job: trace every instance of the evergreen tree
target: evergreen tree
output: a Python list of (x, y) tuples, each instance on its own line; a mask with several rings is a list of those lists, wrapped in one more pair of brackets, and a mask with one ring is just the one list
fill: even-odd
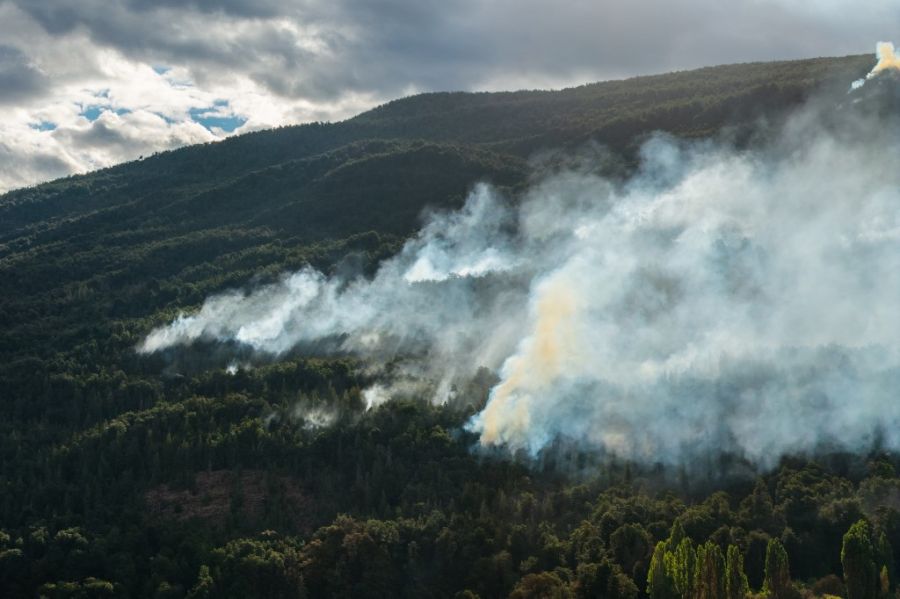
[(727, 549), (726, 561), (725, 584), (725, 595), (727, 599), (744, 599), (749, 593), (749, 584), (744, 570), (743, 557), (738, 547), (734, 545), (729, 545)]
[(788, 557), (786, 552), (780, 541), (776, 539), (770, 539), (767, 547), (765, 563), (764, 594), (771, 599), (786, 599), (791, 596), (791, 584)]
[(578, 566), (576, 574), (576, 580), (573, 586), (575, 597), (579, 599), (583, 598), (604, 597), (611, 599), (635, 599), (639, 594), (639, 590), (630, 577), (623, 573), (618, 565), (605, 558), (600, 563), (584, 564)]
[(213, 596), (214, 582), (207, 565), (201, 565), (199, 571), (197, 583), (195, 585), (189, 592), (187, 596), (188, 599), (205, 599)]
[(740, 516), (746, 529), (757, 529), (771, 532), (778, 528), (778, 520), (775, 514), (774, 505), (764, 480), (760, 479), (755, 484), (753, 492), (741, 502)]
[(871, 540), (871, 535), (868, 523), (864, 520), (858, 520), (848, 531), (844, 536), (841, 557), (845, 582), (847, 587), (848, 599), (877, 599), (880, 585), (879, 576), (879, 569), (876, 562), (876, 552)]

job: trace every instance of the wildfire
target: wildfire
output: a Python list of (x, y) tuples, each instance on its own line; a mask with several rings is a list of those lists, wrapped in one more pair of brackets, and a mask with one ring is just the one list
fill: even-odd
[(876, 49), (876, 54), (878, 58), (878, 62), (869, 74), (869, 78), (875, 76), (884, 71), (892, 69), (900, 71), (900, 59), (895, 52), (895, 47), (893, 43), (889, 42), (878, 42)]

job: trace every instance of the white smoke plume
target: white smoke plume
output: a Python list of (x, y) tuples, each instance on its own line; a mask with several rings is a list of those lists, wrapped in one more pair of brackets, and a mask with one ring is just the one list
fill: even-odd
[(411, 393), (410, 383), (399, 378), (434, 379), (434, 399), (441, 402), (453, 397), (452, 383), (484, 364), (498, 365), (514, 346), (512, 340), (526, 313), (528, 278), (522, 274), (530, 269), (514, 246), (514, 212), (486, 186), (477, 187), (461, 211), (434, 215), (417, 237), (408, 242), (398, 255), (382, 264), (374, 278), (349, 281), (328, 277), (310, 268), (284, 276), (280, 281), (249, 292), (235, 291), (209, 298), (196, 314), (180, 316), (169, 325), (152, 331), (137, 349), (144, 354), (200, 340), (234, 342), (265, 353), (280, 355), (299, 345), (330, 339), (341, 351), (354, 352), (380, 365), (415, 353), (417, 360), (394, 372), (392, 383), (368, 390), (364, 397), (369, 408), (383, 403), (386, 393)]
[(559, 173), (538, 183), (513, 205), (487, 186), (478, 186), (460, 212), (437, 214), (397, 256), (383, 263), (375, 277), (346, 282), (306, 269), (250, 293), (233, 292), (208, 299), (199, 311), (151, 332), (139, 350), (151, 352), (201, 339), (236, 342), (277, 355), (301, 343), (337, 338), (342, 349), (381, 364), (397, 356), (417, 356), (412, 369), (365, 392), (368, 408), (388, 400), (393, 387), (420, 378), (441, 402), (453, 398), (455, 385), (485, 366), (500, 376), (483, 409), (467, 425), (484, 444), (537, 454), (558, 438), (639, 461), (681, 463), (724, 450), (766, 467), (786, 453), (869, 449), (875, 442), (900, 451), (900, 143), (895, 122), (875, 122), (845, 113), (841, 127), (823, 127), (820, 112), (810, 109), (792, 119), (777, 138), (748, 151), (717, 143), (684, 143), (660, 135), (643, 145), (641, 169), (624, 184), (583, 172)]

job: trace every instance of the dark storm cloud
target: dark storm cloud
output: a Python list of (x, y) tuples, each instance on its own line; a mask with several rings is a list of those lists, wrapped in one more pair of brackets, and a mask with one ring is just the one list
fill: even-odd
[(19, 8), (39, 22), (47, 31), (57, 34), (85, 30), (96, 43), (112, 47), (134, 58), (185, 65), (200, 82), (211, 68), (245, 74), (280, 95), (319, 100), (356, 92), (390, 95), (411, 85), (426, 89), (467, 87), (491, 63), (482, 60), (491, 50), (480, 27), (471, 23), (466, 15), (477, 16), (477, 4), (466, 0), (451, 2), (415, 2), (384, 0), (373, 2), (297, 2), (271, 3), (236, 0), (183, 3), (169, 2), (88, 0), (67, 6), (53, 0), (16, 0)]
[(97, 119), (84, 129), (76, 130), (58, 129), (53, 135), (58, 139), (64, 139), (69, 142), (73, 142), (82, 147), (107, 148), (111, 146), (123, 146), (127, 144), (128, 139), (124, 132), (103, 119)]
[(187, 0), (125, 0), (124, 4), (133, 9), (140, 11), (148, 11), (163, 7), (167, 7), (181, 9), (188, 8), (207, 13), (222, 13), (242, 17), (269, 17), (278, 15), (283, 9), (285, 2), (278, 0)]
[(45, 78), (36, 67), (31, 64), (27, 56), (16, 48), (0, 44), (0, 104), (14, 103), (37, 95), (44, 91), (46, 84)]
[[(151, 55), (176, 59), (180, 62), (205, 61), (226, 61), (235, 57), (243, 48), (231, 47), (226, 38), (229, 29), (206, 29), (204, 20), (189, 21), (185, 18), (198, 12), (194, 3), (141, 3), (117, 0), (108, 1), (84, 0), (77, 3), (63, 3), (52, 0), (15, 0), (14, 4), (37, 21), (48, 32), (55, 35), (63, 35), (81, 30), (86, 31), (94, 42), (117, 49), (127, 55), (141, 57)], [(240, 14), (232, 15), (223, 10), (216, 13), (236, 26), (246, 17), (255, 15)]]
[[(676, 2), (660, 0), (550, 3), (545, 0), (442, 1), (402, 0), (263, 1), (245, 0), (197, 0), (190, 2), (137, 0), (62, 2), (55, 0), (15, 0), (20, 8), (39, 21), (49, 32), (64, 33), (83, 27), (96, 42), (114, 47), (130, 55), (188, 65), (203, 79), (203, 65), (243, 72), (279, 95), (321, 100), (356, 91), (390, 97), (411, 86), (417, 89), (468, 89), (489, 86), (495, 81), (534, 81), (534, 86), (579, 77), (605, 78), (729, 62), (866, 52), (878, 37), (891, 37), (884, 23), (897, 22), (900, 9), (875, 3), (870, 20), (841, 12), (839, 3), (825, 3), (812, 10), (788, 2), (748, 0), (726, 3), (703, 0)], [(276, 17), (299, 26), (297, 32), (279, 26)], [(208, 29), (198, 14), (215, 17)], [(256, 26), (240, 32), (246, 22), (254, 22)], [(314, 41), (312, 46), (297, 42)]]

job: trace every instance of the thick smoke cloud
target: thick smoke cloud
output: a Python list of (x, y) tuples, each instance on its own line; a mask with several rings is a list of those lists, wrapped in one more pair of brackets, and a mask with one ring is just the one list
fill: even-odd
[(900, 450), (900, 338), (900, 145), (895, 122), (861, 117), (855, 109), (808, 109), (788, 122), (780, 135), (752, 150), (738, 150), (724, 143), (687, 143), (659, 136), (644, 145), (640, 170), (626, 182), (611, 181), (584, 171), (550, 175), (513, 204), (485, 185), (476, 189), (461, 212), (438, 215), (371, 279), (344, 281), (307, 269), (251, 293), (234, 292), (209, 299), (199, 311), (152, 332), (139, 349), (146, 353), (203, 339), (235, 342), (276, 355), (299, 344), (331, 339), (377, 366), (400, 356), (409, 367), (366, 393), (373, 406), (392, 394), (392, 385), (422, 384), (437, 401), (453, 400), (453, 389), (484, 366), (499, 375), (483, 409), (467, 424), (483, 444), (536, 454), (558, 439), (639, 461), (681, 463), (724, 450), (766, 467), (785, 453), (868, 449), (875, 443)]
[[(535, 281), (530, 302), (530, 331), (501, 369), (502, 382), (494, 388), (487, 406), (471, 423), (483, 442), (537, 451), (559, 436), (637, 459), (679, 461), (722, 448), (766, 464), (783, 454), (825, 448), (860, 449), (882, 434), (888, 446), (899, 447), (895, 432), (900, 410), (894, 396), (900, 376), (896, 336), (900, 290), (900, 201), (896, 144), (884, 138), (875, 144), (847, 142), (822, 134), (810, 139), (795, 129), (800, 141), (762, 153), (743, 154), (717, 148), (687, 150), (660, 140), (645, 148), (645, 172), (608, 203), (610, 210), (568, 215), (572, 233), (565, 263)], [(677, 182), (658, 185), (673, 176)]]

